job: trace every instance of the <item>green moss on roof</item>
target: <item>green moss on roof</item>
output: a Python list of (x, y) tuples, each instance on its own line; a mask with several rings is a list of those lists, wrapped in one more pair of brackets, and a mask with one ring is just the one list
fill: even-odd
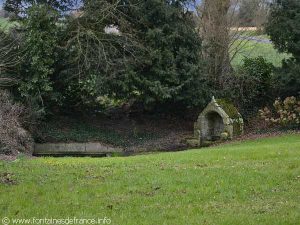
[(217, 99), (216, 101), (222, 108), (227, 114), (229, 117), (233, 119), (240, 118), (240, 115), (237, 109), (230, 100), (226, 99)]

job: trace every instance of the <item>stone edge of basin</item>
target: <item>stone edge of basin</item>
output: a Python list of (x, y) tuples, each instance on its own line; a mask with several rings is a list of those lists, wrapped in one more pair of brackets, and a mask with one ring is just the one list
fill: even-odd
[(90, 155), (100, 155), (114, 153), (121, 153), (125, 151), (122, 148), (114, 147), (109, 146), (101, 143), (95, 142), (90, 142), (88, 143), (51, 143), (35, 144), (33, 154), (36, 155)]

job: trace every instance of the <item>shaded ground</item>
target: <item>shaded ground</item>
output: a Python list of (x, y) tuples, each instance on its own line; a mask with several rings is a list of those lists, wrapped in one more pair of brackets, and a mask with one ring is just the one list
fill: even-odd
[[(113, 146), (122, 148), (126, 151), (135, 153), (151, 151), (176, 151), (190, 148), (186, 143), (185, 139), (193, 136), (193, 124), (195, 119), (187, 119), (171, 117), (162, 119), (145, 115), (139, 118), (135, 117), (135, 119), (125, 117), (117, 119), (111, 119), (107, 117), (80, 117), (76, 118), (62, 117), (57, 117), (41, 124), (34, 135), (36, 142), (41, 143), (49, 143), (88, 142), (99, 142)], [(285, 135), (288, 131), (284, 130), (279, 130), (276, 128), (269, 129), (265, 127), (261, 127), (257, 121), (254, 125), (245, 125), (245, 135), (235, 138), (233, 141), (251, 140), (265, 137), (269, 137)], [(290, 133), (298, 133), (295, 131), (290, 131)]]
[(183, 140), (187, 137), (193, 135), (193, 121), (175, 118), (160, 119), (149, 116), (145, 116), (137, 119), (124, 118), (120, 119), (110, 119), (106, 117), (93, 117), (73, 119), (63, 117), (52, 119), (40, 125), (35, 134), (35, 140), (40, 143), (49, 142), (82, 142), (97, 141), (115, 146), (122, 147), (129, 151), (135, 151), (135, 152), (151, 150), (151, 151), (158, 150), (179, 150), (187, 147)]

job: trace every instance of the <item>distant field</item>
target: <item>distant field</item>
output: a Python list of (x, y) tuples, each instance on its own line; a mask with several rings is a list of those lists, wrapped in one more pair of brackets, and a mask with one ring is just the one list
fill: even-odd
[(5, 18), (1, 18), (0, 16), (0, 28), (1, 28), (5, 27), (9, 25), (9, 23)]
[[(257, 41), (251, 40), (252, 41), (248, 41), (238, 53), (232, 62), (232, 65), (235, 67), (241, 64), (244, 57), (257, 57), (261, 56), (265, 58), (270, 62), (274, 64), (273, 65), (278, 67), (282, 65), (282, 60), (289, 57), (289, 55), (280, 53), (276, 50), (274, 48), (272, 44), (270, 43), (258, 43)], [(256, 36), (259, 38), (265, 39), (268, 37), (265, 35), (261, 36)], [(239, 40), (234, 44), (233, 48), (237, 46), (241, 41)]]
[(15, 25), (17, 23), (15, 22), (11, 22), (4, 18), (0, 17), (0, 29), (5, 29), (5, 30)]

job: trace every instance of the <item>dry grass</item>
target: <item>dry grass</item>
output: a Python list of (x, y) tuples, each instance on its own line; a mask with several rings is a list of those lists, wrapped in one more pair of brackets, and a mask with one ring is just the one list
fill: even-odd
[(22, 127), (22, 115), (24, 112), (24, 107), (19, 104), (14, 103), (10, 95), (7, 91), (0, 90), (0, 106), (1, 104), (0, 111), (0, 153), (4, 154), (15, 155), (19, 152), (31, 152), (33, 147), (33, 141), (30, 134)]

